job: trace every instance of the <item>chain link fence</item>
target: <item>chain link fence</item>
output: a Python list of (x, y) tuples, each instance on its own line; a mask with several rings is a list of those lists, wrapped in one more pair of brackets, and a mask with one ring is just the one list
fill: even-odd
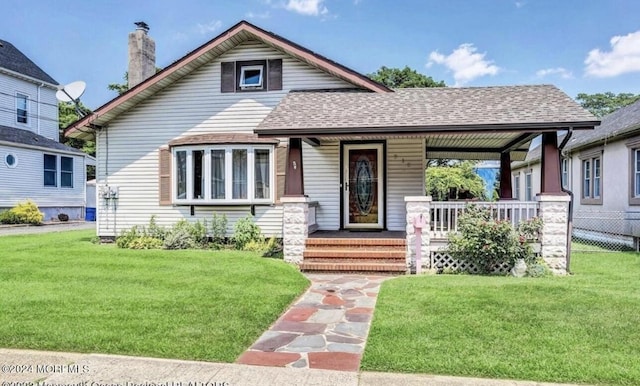
[(605, 252), (628, 251), (637, 250), (638, 244), (638, 237), (640, 237), (640, 212), (608, 211), (587, 211), (582, 210), (574, 212), (573, 217), (572, 242), (572, 251), (579, 252)]

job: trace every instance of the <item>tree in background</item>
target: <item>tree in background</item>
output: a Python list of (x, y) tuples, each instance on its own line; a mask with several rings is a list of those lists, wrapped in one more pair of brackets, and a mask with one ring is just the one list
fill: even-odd
[[(59, 116), (59, 136), (60, 142), (68, 146), (82, 150), (85, 153), (95, 157), (96, 152), (95, 141), (86, 141), (75, 138), (64, 137), (64, 131), (66, 127), (80, 118), (77, 113), (75, 104), (68, 102), (58, 102)], [(95, 178), (95, 166), (88, 166), (87, 173), (87, 180)], [(78, 108), (84, 115), (89, 114), (91, 111), (79, 101)]]
[(435, 82), (432, 77), (417, 72), (417, 71), (406, 66), (402, 69), (396, 68), (390, 68), (383, 66), (374, 73), (367, 75), (369, 78), (391, 88), (414, 88), (437, 87), (446, 87), (444, 81)]
[[(128, 79), (128, 71), (124, 73), (123, 77), (124, 83), (112, 83), (107, 85), (107, 88), (112, 91), (118, 92), (118, 96), (123, 94), (129, 90)], [(155, 73), (161, 72), (162, 68), (156, 67), (156, 69)]]
[(640, 94), (636, 95), (631, 93), (623, 93), (615, 94), (611, 92), (607, 92), (603, 93), (589, 94), (583, 93), (579, 93), (575, 99), (586, 109), (596, 116), (601, 117), (609, 114), (623, 107), (631, 104), (639, 100), (640, 100)]
[(425, 173), (426, 185), (426, 194), (432, 196), (434, 200), (441, 201), (452, 199), (468, 199), (475, 198), (484, 199), (485, 191), (485, 187), (484, 180), (474, 172), (475, 161), (462, 161), (460, 162), (451, 162), (447, 165), (443, 166), (431, 166), (427, 168)]

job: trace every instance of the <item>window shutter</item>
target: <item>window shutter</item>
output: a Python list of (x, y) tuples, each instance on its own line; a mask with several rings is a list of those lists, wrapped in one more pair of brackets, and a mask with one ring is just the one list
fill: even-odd
[(236, 88), (235, 63), (236, 62), (221, 62), (221, 93), (228, 93), (235, 92)]
[(276, 149), (275, 157), (276, 161), (276, 202), (279, 202), (280, 198), (284, 195), (285, 185), (286, 163), (288, 148), (286, 145), (279, 145)]
[(282, 90), (282, 59), (273, 59), (268, 61), (268, 83), (267, 83), (269, 91), (274, 90)]
[(159, 149), (159, 205), (172, 205), (171, 188), (172, 155), (169, 147), (163, 147)]

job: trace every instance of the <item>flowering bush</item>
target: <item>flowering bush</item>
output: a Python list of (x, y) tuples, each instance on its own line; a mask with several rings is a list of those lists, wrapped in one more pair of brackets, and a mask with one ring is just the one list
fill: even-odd
[(449, 235), (448, 253), (455, 259), (475, 265), (481, 274), (491, 274), (497, 265), (505, 263), (513, 265), (517, 259), (524, 259), (527, 263), (535, 261), (532, 248), (527, 242), (527, 236), (515, 231), (509, 220), (496, 220), (492, 218), (491, 209), (469, 205), (463, 213), (458, 218), (458, 232)]

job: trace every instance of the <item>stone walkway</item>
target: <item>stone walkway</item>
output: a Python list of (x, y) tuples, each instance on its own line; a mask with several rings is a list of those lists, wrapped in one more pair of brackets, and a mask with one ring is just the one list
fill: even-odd
[(327, 274), (307, 274), (312, 283), (305, 294), (266, 332), (244, 353), (237, 359), (236, 363), (254, 365), (353, 371), (358, 371), (367, 338), (380, 285), (388, 276), (345, 275)]

